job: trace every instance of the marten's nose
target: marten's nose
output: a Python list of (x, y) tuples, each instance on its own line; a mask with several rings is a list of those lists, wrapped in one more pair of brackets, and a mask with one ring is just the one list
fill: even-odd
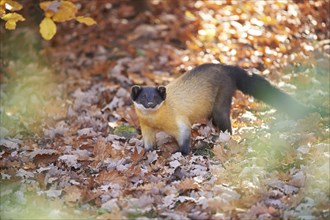
[(152, 102), (148, 102), (147, 105), (148, 108), (152, 108), (154, 105), (154, 103)]

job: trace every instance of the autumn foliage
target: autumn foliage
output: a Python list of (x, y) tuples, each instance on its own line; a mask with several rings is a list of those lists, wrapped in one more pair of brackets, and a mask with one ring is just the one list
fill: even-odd
[[(69, 1), (44, 1), (39, 4), (40, 8), (44, 11), (44, 18), (40, 24), (40, 34), (45, 40), (49, 40), (53, 38), (57, 31), (55, 22), (63, 22), (68, 21), (74, 19), (79, 22), (89, 26), (97, 23), (90, 17), (76, 16), (78, 10), (75, 4)], [(5, 24), (6, 29), (11, 30), (15, 30), (17, 21), (24, 21), (25, 19), (23, 16), (15, 12), (20, 10), (24, 7), (21, 4), (14, 0), (1, 0), (0, 5), (0, 18), (7, 22)]]
[[(321, 117), (317, 112), (301, 120), (293, 120), (269, 106), (239, 92), (235, 94), (231, 110), (233, 135), (218, 132), (210, 121), (204, 120), (192, 126), (192, 154), (185, 157), (178, 153), (175, 141), (164, 133), (157, 134), (158, 148), (152, 151), (144, 150), (138, 121), (130, 99), (131, 85), (164, 85), (197, 65), (210, 62), (237, 65), (262, 76), (303, 103), (316, 108), (328, 110), (330, 105), (329, 94), (330, 21), (328, 0), (302, 1), (181, 1), (174, 0), (158, 1), (149, 0), (55, 1), (38, 1), (37, 5), (27, 1), (1, 0), (1, 48), (1, 103), (0, 147), (1, 219), (71, 219), (75, 218), (88, 219), (328, 219), (330, 215), (329, 172), (329, 117)], [(22, 26), (32, 20), (30, 11), (36, 8), (40, 13), (31, 27)]]

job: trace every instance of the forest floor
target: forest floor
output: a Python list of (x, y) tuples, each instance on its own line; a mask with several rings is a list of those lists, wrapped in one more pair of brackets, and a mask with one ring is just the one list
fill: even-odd
[(58, 26), (57, 35), (49, 42), (42, 41), (36, 28), (19, 28), (5, 37), (1, 44), (1, 53), (4, 60), (1, 76), (1, 113), (0, 167), (1, 171), (0, 208), (1, 219), (153, 219), (157, 218), (176, 219), (330, 219), (330, 144), (329, 117), (321, 117), (318, 113), (312, 114), (301, 120), (293, 120), (263, 103), (239, 92), (235, 95), (232, 106), (233, 135), (217, 132), (210, 122), (202, 121), (192, 126), (192, 154), (187, 156), (176, 153), (177, 145), (173, 139), (162, 133), (158, 134), (158, 149), (148, 152), (144, 151), (138, 122), (129, 95), (132, 84), (155, 85), (164, 85), (199, 64), (215, 62), (237, 65), (263, 76), (304, 104), (328, 110), (330, 105), (329, 94), (330, 69), (329, 0), (305, 1), (247, 1), (236, 3), (228, 1), (152, 1), (147, 9), (131, 5), (129, 1), (83, 1), (79, 11), (93, 17), (98, 24), (90, 27), (69, 21)]

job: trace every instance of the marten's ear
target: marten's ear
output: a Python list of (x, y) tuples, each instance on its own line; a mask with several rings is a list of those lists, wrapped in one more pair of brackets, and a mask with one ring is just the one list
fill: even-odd
[(167, 99), (166, 98), (166, 87), (164, 86), (159, 86), (158, 85), (157, 90), (163, 100)]
[(133, 85), (135, 86), (132, 86), (131, 91), (131, 98), (134, 102), (136, 100), (142, 90), (142, 87), (137, 85)]

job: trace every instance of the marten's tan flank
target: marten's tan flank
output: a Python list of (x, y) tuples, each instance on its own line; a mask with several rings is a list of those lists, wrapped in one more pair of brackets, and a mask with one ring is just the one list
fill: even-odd
[(152, 149), (156, 144), (155, 135), (157, 131), (163, 131), (175, 137), (183, 154), (189, 154), (190, 150), (190, 143), (191, 125), (198, 120), (205, 118), (212, 118), (213, 122), (220, 130), (232, 132), (230, 117), (230, 113), (232, 97), (236, 89), (253, 96), (285, 112), (294, 117), (301, 117), (310, 111), (304, 106), (300, 104), (288, 95), (273, 86), (266, 79), (254, 74), (250, 75), (244, 70), (238, 67), (219, 64), (203, 64), (184, 74), (166, 86), (152, 87), (133, 86), (131, 94), (139, 120), (144, 141), (144, 147), (148, 150)]

